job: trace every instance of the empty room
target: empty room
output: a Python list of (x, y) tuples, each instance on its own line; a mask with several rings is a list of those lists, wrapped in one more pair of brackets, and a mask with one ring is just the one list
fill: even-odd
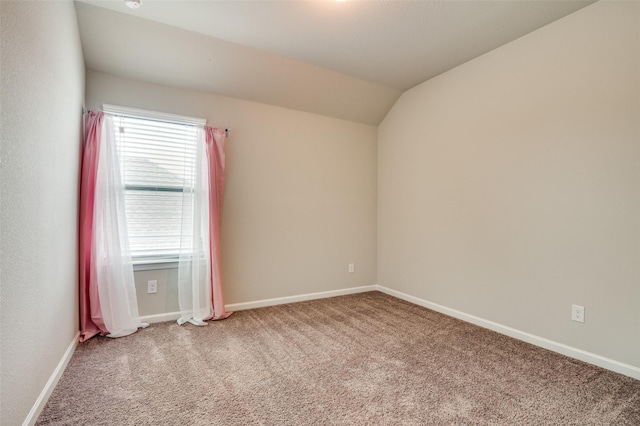
[(0, 50), (0, 425), (296, 425), (319, 424), (640, 425), (640, 1), (501, 1), (381, 1), (0, 0)]

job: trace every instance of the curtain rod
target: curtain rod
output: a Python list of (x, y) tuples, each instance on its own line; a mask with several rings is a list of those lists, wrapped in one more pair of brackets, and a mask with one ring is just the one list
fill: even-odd
[[(86, 115), (91, 111), (85, 108), (82, 108), (82, 115), (84, 116)], [(231, 133), (231, 129), (229, 128), (225, 128), (224, 130), (227, 138), (230, 134)]]

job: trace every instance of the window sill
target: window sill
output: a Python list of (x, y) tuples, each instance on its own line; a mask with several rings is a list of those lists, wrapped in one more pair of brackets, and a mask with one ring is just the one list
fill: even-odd
[(179, 263), (177, 259), (155, 259), (157, 260), (149, 259), (143, 260), (133, 260), (133, 268), (134, 272), (139, 271), (157, 270), (166, 269), (177, 269)]

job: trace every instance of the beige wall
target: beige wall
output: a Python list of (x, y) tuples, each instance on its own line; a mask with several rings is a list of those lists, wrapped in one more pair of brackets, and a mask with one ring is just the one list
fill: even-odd
[(24, 421), (66, 350), (73, 341), (78, 329), (77, 284), (77, 194), (79, 170), (82, 107), (84, 92), (84, 67), (73, 2), (13, 2), (1, 1), (0, 5), (1, 49), (1, 185), (0, 225), (1, 315), (0, 336), (1, 424), (18, 425)]
[[(476, 316), (640, 368), (640, 2), (599, 2), (405, 92), (378, 128), (378, 284)], [(570, 321), (571, 303), (586, 306), (586, 324)]]
[[(222, 234), (223, 274), (226, 304), (231, 304), (376, 284), (376, 127), (206, 93), (173, 88), (130, 80), (91, 71), (87, 75), (87, 106), (98, 110), (105, 103), (206, 118), (209, 125), (232, 128), (227, 151), (227, 175)], [(173, 301), (161, 299), (174, 297), (175, 293), (170, 287), (161, 295), (162, 284), (159, 280), (159, 294), (146, 295), (146, 280), (155, 278), (155, 274), (137, 272), (136, 277), (141, 315), (157, 314), (160, 307), (178, 306)], [(356, 263), (356, 273), (348, 274), (346, 265)], [(162, 270), (157, 273), (160, 281), (168, 272)]]

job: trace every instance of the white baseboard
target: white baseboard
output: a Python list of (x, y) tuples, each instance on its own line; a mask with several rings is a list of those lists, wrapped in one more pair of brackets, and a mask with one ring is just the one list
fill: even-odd
[(140, 322), (147, 323), (157, 323), (170, 321), (174, 321), (181, 317), (181, 312), (168, 312), (170, 313), (165, 313), (143, 316), (140, 317)]
[(23, 423), (23, 426), (30, 426), (34, 425), (58, 382), (66, 368), (74, 352), (78, 345), (80, 333), (78, 330), (49, 379), (31, 409)]
[[(224, 308), (228, 311), (237, 311), (265, 307), (310, 300), (326, 298), (377, 290), (375, 285), (371, 285), (344, 289), (320, 292), (276, 298), (268, 299), (232, 304), (226, 304)], [(177, 320), (181, 315), (180, 311), (143, 316), (140, 317), (140, 321), (146, 323), (156, 323)]]
[(450, 308), (379, 285), (374, 285), (375, 289), (381, 292), (418, 305), (479, 326), (552, 351), (597, 366), (640, 380), (640, 368), (579, 349), (519, 330)]
[(304, 294), (279, 298), (265, 299), (256, 301), (233, 304), (225, 305), (225, 309), (229, 311), (237, 311), (284, 304), (312, 300), (359, 293), (378, 290), (375, 285), (371, 285), (344, 289)]

